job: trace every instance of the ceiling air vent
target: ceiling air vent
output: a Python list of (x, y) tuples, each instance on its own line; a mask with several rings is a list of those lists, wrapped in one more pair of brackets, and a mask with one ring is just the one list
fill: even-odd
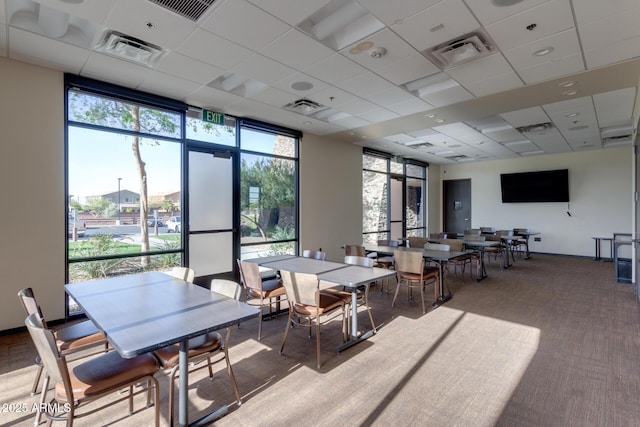
[(550, 122), (545, 122), (547, 123), (542, 123), (530, 125), (528, 125), (516, 128), (517, 131), (521, 133), (537, 133), (544, 132), (549, 129), (553, 128), (553, 124)]
[(407, 144), (408, 147), (416, 149), (422, 149), (427, 148), (434, 147), (434, 144), (427, 142), (419, 142), (421, 143), (411, 144)]
[(195, 22), (204, 14), (215, 1), (216, 0), (148, 0), (150, 2)]
[(285, 105), (283, 108), (292, 111), (305, 115), (308, 115), (322, 110), (326, 108), (326, 107), (311, 100), (304, 98), (300, 99)]
[(437, 65), (444, 69), (452, 67), (475, 60), (495, 52), (495, 45), (488, 35), (483, 30), (478, 30), (461, 37), (422, 51), (423, 55), (432, 61)]
[(151, 67), (167, 52), (158, 46), (113, 30), (109, 30), (104, 35), (101, 42), (95, 50), (108, 54)]

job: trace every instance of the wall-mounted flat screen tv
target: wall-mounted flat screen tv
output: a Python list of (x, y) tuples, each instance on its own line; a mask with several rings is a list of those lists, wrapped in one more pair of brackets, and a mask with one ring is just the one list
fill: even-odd
[(557, 202), (569, 202), (569, 190), (568, 169), (562, 169), (558, 170), (551, 170), (519, 173), (501, 174), (501, 191), (503, 203)]

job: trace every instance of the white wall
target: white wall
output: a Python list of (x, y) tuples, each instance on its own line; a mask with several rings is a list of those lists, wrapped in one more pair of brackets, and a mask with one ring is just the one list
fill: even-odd
[(362, 147), (313, 135), (305, 134), (300, 143), (300, 241), (301, 249), (321, 249), (327, 253), (328, 259), (339, 261), (344, 257), (343, 244), (358, 244), (362, 242)]
[[(530, 241), (530, 249), (535, 252), (593, 256), (595, 251), (593, 236), (606, 236), (618, 232), (632, 232), (632, 148), (628, 146), (601, 150), (551, 155), (536, 156), (514, 159), (441, 166), (441, 180), (470, 178), (472, 195), (472, 227), (492, 226), (502, 230), (517, 227), (529, 228), (540, 233), (541, 242)], [(570, 203), (501, 203), (500, 174), (565, 168), (569, 170)], [(608, 248), (603, 248), (603, 255), (608, 255)]]
[(2, 185), (2, 206), (0, 210), (0, 222), (3, 226), (0, 242), (0, 270), (4, 273), (0, 285), (0, 330), (24, 326), (24, 311), (18, 300), (17, 293), (21, 288), (32, 287), (42, 307), (45, 317), (50, 320), (64, 318), (64, 247), (65, 243), (64, 162), (64, 120), (63, 73), (0, 58), (0, 127), (2, 134), (0, 145), (0, 181)]

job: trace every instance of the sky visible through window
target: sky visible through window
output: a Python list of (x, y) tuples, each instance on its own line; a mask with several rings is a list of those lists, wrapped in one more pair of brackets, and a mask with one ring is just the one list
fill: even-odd
[[(120, 182), (120, 190), (129, 190), (139, 194), (139, 180), (131, 146), (131, 137), (120, 134), (85, 129), (69, 126), (69, 194), (76, 200), (84, 202), (86, 197), (102, 195), (118, 191), (118, 178), (122, 178)], [(148, 192), (150, 196), (180, 191), (180, 143), (165, 141), (156, 141), (145, 137), (140, 144), (141, 156), (146, 165), (148, 186)]]

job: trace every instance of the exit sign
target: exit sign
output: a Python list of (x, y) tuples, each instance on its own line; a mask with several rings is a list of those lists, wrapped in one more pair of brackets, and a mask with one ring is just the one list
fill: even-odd
[(224, 113), (203, 109), (202, 112), (202, 119), (203, 121), (213, 123), (219, 125), (224, 125), (225, 118)]

